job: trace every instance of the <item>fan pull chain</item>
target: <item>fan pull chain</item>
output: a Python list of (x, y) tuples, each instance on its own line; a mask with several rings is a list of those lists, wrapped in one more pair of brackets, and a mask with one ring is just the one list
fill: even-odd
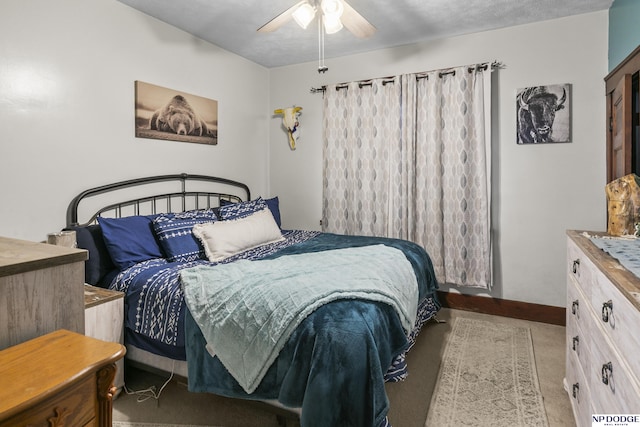
[(322, 14), (318, 20), (318, 28), (319, 50), (319, 54), (318, 73), (325, 73), (328, 69), (324, 62), (324, 39), (323, 22), (324, 18)]

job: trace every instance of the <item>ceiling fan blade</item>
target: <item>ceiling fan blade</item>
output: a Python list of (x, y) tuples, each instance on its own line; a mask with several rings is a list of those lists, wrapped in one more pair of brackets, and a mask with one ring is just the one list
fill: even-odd
[(363, 17), (345, 1), (343, 0), (344, 7), (344, 11), (340, 19), (346, 28), (357, 37), (362, 38), (367, 38), (371, 36), (376, 32), (376, 28)]
[(289, 8), (256, 30), (259, 32), (272, 32), (276, 30), (289, 21), (292, 17), (293, 12), (302, 4), (306, 2), (304, 0), (299, 2), (293, 6)]

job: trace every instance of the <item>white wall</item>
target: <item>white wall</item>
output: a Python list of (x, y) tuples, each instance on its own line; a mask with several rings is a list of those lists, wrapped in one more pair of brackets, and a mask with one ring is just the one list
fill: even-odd
[[(319, 229), (322, 191), (322, 95), (309, 93), (310, 88), (326, 84), (430, 70), (495, 60), (503, 62), (507, 67), (496, 72), (494, 101), (496, 106), (493, 171), (495, 262), (495, 283), (490, 295), (498, 298), (558, 306), (565, 306), (565, 229), (606, 230), (605, 165), (605, 104), (603, 79), (607, 72), (607, 12), (603, 11), (539, 23), (480, 33), (328, 60), (329, 71), (321, 76), (316, 71), (317, 63), (307, 63), (270, 70), (270, 109), (294, 105), (302, 105), (301, 136), (295, 151), (290, 151), (278, 118), (273, 118), (270, 124), (271, 194), (280, 196), (284, 227)], [(529, 146), (517, 146), (516, 141), (515, 93), (517, 89), (531, 86), (572, 83), (573, 134), (572, 143)], [(331, 37), (326, 37), (327, 53), (331, 48)], [(452, 290), (467, 293), (478, 293), (468, 289)]]
[[(216, 175), (247, 182), (254, 195), (265, 194), (268, 183), (268, 70), (262, 67), (187, 34), (114, 0), (3, 0), (0, 6), (0, 207), (0, 235), (37, 241), (44, 240), (48, 232), (57, 231), (65, 225), (66, 207), (73, 196), (84, 189), (118, 180), (151, 175), (183, 172)], [(219, 142), (216, 146), (134, 138), (134, 83), (135, 79), (216, 100), (219, 108)]]
[[(496, 73), (496, 137), (494, 143), (494, 186), (495, 286), (490, 296), (564, 307), (565, 230), (569, 228), (605, 230), (605, 112), (603, 78), (607, 71), (607, 11), (328, 60), (329, 72), (319, 76), (314, 62), (268, 70), (196, 38), (112, 0), (28, 0), (4, 0), (0, 10), (0, 235), (42, 241), (47, 233), (64, 227), (66, 206), (73, 195), (86, 188), (116, 180), (156, 174), (185, 172), (219, 175), (248, 183), (254, 195), (280, 196), (285, 227), (318, 229), (321, 212), (322, 149), (321, 144), (322, 95), (308, 92), (312, 86), (442, 68), (497, 59), (507, 66)], [(215, 146), (134, 138), (133, 105), (135, 79), (218, 100), (219, 104), (219, 145)], [(556, 145), (520, 146), (515, 145), (515, 90), (524, 86), (572, 83), (573, 143)], [(274, 108), (302, 105), (301, 138), (295, 151), (290, 151), (279, 117), (269, 117)], [(327, 37), (327, 53), (331, 52), (331, 38)]]

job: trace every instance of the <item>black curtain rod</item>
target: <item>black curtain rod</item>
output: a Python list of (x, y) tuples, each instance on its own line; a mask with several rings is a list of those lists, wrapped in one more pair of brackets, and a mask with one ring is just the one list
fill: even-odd
[[(499, 68), (504, 68), (504, 65), (497, 60), (490, 63), (479, 64), (474, 67), (468, 67), (468, 72), (470, 73), (480, 71), (486, 71), (490, 66), (492, 70)], [(310, 91), (312, 93), (325, 92), (328, 86), (324, 85), (318, 88), (312, 87)], [(358, 82), (359, 88), (372, 85), (372, 80), (363, 80)], [(422, 72), (420, 73), (416, 73), (416, 80), (420, 80), (426, 78), (428, 79), (428, 72)], [(455, 70), (450, 71), (443, 71), (438, 74), (440, 78), (447, 75), (455, 75)], [(395, 78), (389, 77), (382, 81), (383, 86), (390, 83), (395, 83)], [(336, 85), (337, 90), (348, 88), (348, 84), (342, 84), (340, 85)]]

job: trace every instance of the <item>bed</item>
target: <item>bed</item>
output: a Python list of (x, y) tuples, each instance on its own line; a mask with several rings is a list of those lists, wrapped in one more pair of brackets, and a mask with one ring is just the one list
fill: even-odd
[(128, 360), (185, 377), (190, 391), (213, 393), (229, 397), (267, 402), (299, 412), (301, 427), (356, 426), (378, 427), (390, 425), (387, 416), (389, 405), (384, 386), (385, 381), (400, 381), (407, 376), (406, 356), (423, 324), (433, 317), (440, 307), (436, 294), (437, 284), (430, 258), (421, 246), (399, 239), (339, 235), (305, 230), (285, 230), (281, 226), (278, 198), (252, 198), (248, 186), (239, 182), (206, 175), (175, 174), (132, 179), (89, 189), (77, 195), (68, 206), (66, 230), (75, 230), (79, 247), (89, 250), (84, 279), (90, 284), (125, 292), (125, 340)]

